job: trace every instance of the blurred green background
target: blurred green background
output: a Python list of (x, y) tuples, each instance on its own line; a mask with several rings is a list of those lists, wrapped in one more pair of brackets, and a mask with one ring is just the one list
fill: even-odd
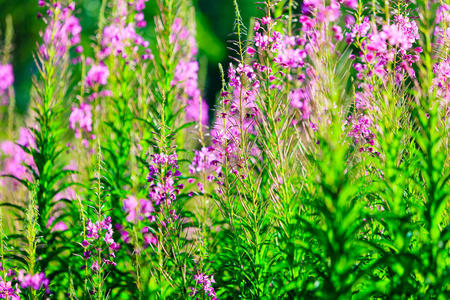
[[(199, 58), (201, 70), (200, 75), (200, 83), (203, 88), (204, 95), (211, 107), (214, 102), (217, 93), (220, 89), (221, 81), (220, 74), (218, 70), (218, 63), (222, 63), (226, 67), (230, 61), (231, 52), (227, 48), (231, 45), (229, 41), (234, 39), (234, 24), (235, 14), (232, 0), (194, 0), (197, 22), (197, 39), (199, 46)], [(13, 17), (14, 29), (14, 49), (12, 56), (15, 78), (15, 88), (17, 100), (17, 108), (20, 113), (25, 113), (29, 102), (32, 79), (31, 74), (36, 73), (33, 56), (39, 39), (39, 33), (45, 26), (42, 20), (37, 19), (37, 13), (45, 11), (38, 7), (38, 0), (0, 0), (0, 30), (2, 34), (5, 30), (5, 18), (9, 14)], [(95, 33), (101, 0), (77, 0), (76, 14), (83, 28), (82, 37), (84, 49), (88, 49), (92, 37)], [(238, 0), (244, 24), (248, 27), (251, 17), (260, 16), (261, 12), (257, 7), (255, 0)], [(145, 11), (146, 19), (150, 26), (153, 16), (157, 11), (152, 0), (150, 0)], [(148, 26), (145, 30), (140, 32), (144, 37), (149, 35), (152, 29)], [(3, 33), (0, 40), (4, 38)]]

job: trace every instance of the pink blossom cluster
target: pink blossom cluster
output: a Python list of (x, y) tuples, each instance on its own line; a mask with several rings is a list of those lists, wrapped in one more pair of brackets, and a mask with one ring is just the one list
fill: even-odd
[[(2, 158), (0, 166), (1, 166), (1, 175), (10, 175), (21, 180), (26, 179), (30, 179), (29, 171), (27, 166), (34, 167), (34, 161), (31, 155), (24, 151), (22, 147), (27, 148), (35, 148), (35, 143), (34, 138), (31, 133), (29, 129), (21, 127), (19, 131), (19, 137), (16, 143), (9, 141), (4, 141), (0, 143), (0, 158)], [(4, 180), (0, 180), (0, 185), (4, 185), (6, 183)], [(17, 188), (17, 182), (13, 180), (13, 186)]]
[[(44, 272), (33, 274), (26, 273), (26, 270), (21, 270), (17, 273), (14, 269), (9, 269), (4, 279), (1, 275), (0, 278), (0, 299), (6, 299), (17, 300), (21, 299), (20, 295), (22, 291), (20, 290), (30, 288), (36, 290), (36, 291), (45, 288), (45, 292), (48, 296), (50, 294), (49, 285), (49, 279), (46, 277)], [(4, 271), (3, 270), (3, 266), (0, 262), (0, 270)]]
[(303, 39), (293, 36), (284, 36), (283, 41), (278, 48), (277, 55), (274, 59), (275, 62), (286, 68), (297, 68), (305, 66), (305, 60), (307, 56), (307, 51), (297, 46), (304, 46), (306, 41)]
[[(289, 99), (292, 107), (295, 111), (299, 111), (300, 119), (305, 120), (309, 119), (312, 111), (311, 92), (313, 90), (314, 74), (307, 62), (309, 53), (313, 44), (317, 43), (320, 32), (316, 27), (320, 22), (316, 19), (302, 14), (299, 19), (304, 30), (297, 35), (290, 36), (288, 35), (283, 35), (271, 29), (275, 24), (274, 20), (268, 17), (262, 18), (255, 22), (254, 31), (255, 31), (254, 48), (250, 46), (247, 51), (252, 55), (256, 53), (261, 54), (267, 49), (266, 55), (273, 56), (273, 61), (276, 65), (266, 66), (259, 63), (258, 58), (252, 63), (251, 71), (248, 67), (244, 67), (247, 79), (252, 83), (253, 95), (258, 93), (261, 80), (268, 80), (271, 84), (269, 89), (281, 89), (282, 85), (275, 83), (278, 81), (283, 81), (287, 79), (297, 86), (303, 86), (298, 88), (292, 88), (289, 94)], [(317, 13), (317, 9), (325, 14), (332, 12), (337, 9), (339, 14), (339, 4), (335, 3), (336, 7), (330, 8), (322, 5), (321, 1), (311, 1), (302, 3), (310, 13)], [(236, 87), (241, 85), (240, 76), (236, 76), (236, 71), (231, 67), (229, 71), (230, 85)], [(334, 31), (338, 34), (343, 35), (340, 27), (333, 26)], [(280, 67), (278, 72), (272, 70), (272, 67)], [(322, 21), (330, 22), (330, 18), (326, 17)]]
[[(213, 182), (214, 179), (222, 176), (222, 167), (219, 156), (217, 158), (218, 152), (214, 147), (204, 147), (199, 151), (195, 151), (195, 154), (189, 169), (190, 174), (194, 175), (203, 173), (206, 177), (209, 182)], [(200, 181), (197, 181), (197, 185), (201, 193), (204, 193), (204, 183)], [(188, 181), (189, 183), (193, 183), (197, 180), (194, 178), (189, 178)], [(190, 195), (193, 195), (193, 192), (190, 192)]]
[(14, 81), (13, 69), (11, 64), (6, 64), (4, 65), (0, 64), (0, 105), (8, 105), (9, 101), (7, 94), (8, 89), (13, 85)]
[[(375, 31), (371, 32), (365, 30), (359, 33), (359, 37), (363, 38), (362, 45), (364, 53), (360, 55), (362, 63), (357, 63), (354, 66), (358, 73), (357, 75), (358, 79), (362, 79), (367, 76), (371, 77), (375, 74), (383, 78), (388, 74), (387, 66), (391, 63), (395, 63), (395, 78), (397, 83), (401, 82), (405, 72), (409, 77), (415, 77), (412, 66), (419, 58), (418, 54), (423, 50), (419, 47), (409, 51), (413, 45), (419, 38), (417, 25), (415, 21), (410, 19), (406, 16), (399, 15), (394, 17), (394, 23), (390, 25), (384, 25), (380, 32)], [(362, 26), (366, 24), (364, 28), (368, 28), (368, 19), (364, 18)], [(351, 38), (346, 41), (350, 43), (353, 39)], [(400, 59), (400, 63), (396, 62)]]
[(172, 26), (172, 33), (170, 38), (171, 42), (175, 44), (175, 48), (179, 50), (187, 48), (185, 55), (181, 58), (176, 67), (174, 77), (171, 84), (180, 90), (177, 97), (185, 106), (186, 116), (186, 121), (196, 121), (200, 120), (204, 125), (208, 124), (208, 104), (202, 99), (200, 90), (198, 86), (198, 77), (199, 65), (195, 56), (197, 55), (198, 49), (194, 37), (188, 29), (183, 26), (181, 19), (177, 18)]
[(450, 112), (449, 106), (450, 104), (450, 59), (447, 59), (440, 62), (435, 65), (433, 70), (434, 72), (435, 78), (433, 79), (433, 83), (437, 91), (437, 95), (442, 98), (441, 107), (446, 107), (447, 113), (448, 115)]
[(294, 89), (290, 91), (289, 96), (291, 106), (297, 109), (301, 112), (301, 116), (303, 120), (305, 120), (309, 119), (312, 111), (311, 104), (311, 97), (309, 92), (304, 88), (300, 88), (298, 89)]
[[(213, 129), (211, 130), (212, 144), (212, 151), (221, 166), (226, 160), (232, 172), (238, 174), (243, 163), (239, 155), (239, 150), (241, 142), (241, 134), (256, 135), (255, 120), (257, 118), (258, 112), (255, 101), (255, 88), (252, 90), (246, 90), (243, 86), (233, 87), (233, 93), (226, 92), (222, 93), (224, 103), (228, 105), (228, 110), (219, 114)], [(251, 155), (259, 156), (259, 152), (258, 147), (254, 146), (249, 149)], [(250, 73), (243, 75), (238, 67), (238, 74), (236, 78), (236, 82), (240, 82), (240, 76), (252, 76)], [(223, 174), (220, 171), (217, 175), (221, 178)], [(232, 78), (229, 84), (232, 87)], [(240, 92), (242, 89), (242, 102)], [(235, 76), (233, 73), (231, 76)]]
[(221, 174), (221, 167), (219, 163), (219, 160), (215, 151), (213, 147), (204, 147), (199, 151), (195, 151), (195, 155), (189, 168), (190, 174), (194, 174), (198, 173), (205, 172), (209, 174), (207, 178), (209, 182), (212, 181), (214, 177), (213, 174)]
[[(362, 145), (362, 147), (358, 150), (363, 151), (374, 152), (373, 145), (374, 147), (375, 142), (374, 140), (375, 136), (372, 132), (373, 125), (373, 121), (370, 117), (365, 115), (361, 115), (358, 119), (353, 118), (350, 116), (346, 122), (345, 121), (343, 125), (350, 124), (350, 129), (348, 133), (349, 137), (353, 138), (354, 143)], [(367, 148), (364, 148), (364, 145), (368, 145)]]
[(20, 290), (18, 286), (18, 284), (17, 283), (14, 289), (13, 286), (12, 281), (8, 281), (4, 280), (0, 275), (0, 299), (16, 300), (20, 300)]
[(159, 205), (161, 204), (169, 206), (176, 200), (176, 197), (184, 186), (181, 184), (177, 184), (176, 182), (181, 174), (178, 166), (176, 154), (167, 155), (163, 153), (164, 154), (155, 154), (152, 159), (152, 163), (149, 167), (149, 173), (147, 180), (149, 183), (149, 189), (150, 189), (148, 197), (152, 200), (155, 205)]
[(102, 254), (107, 251), (110, 254), (105, 257), (102, 257), (102, 263), (105, 265), (111, 265), (115, 266), (117, 264), (114, 262), (115, 254), (120, 248), (120, 245), (115, 242), (113, 238), (113, 231), (111, 221), (111, 217), (105, 217), (102, 221), (93, 222), (89, 219), (86, 226), (86, 240), (83, 240), (81, 244), (84, 249), (83, 255), (85, 260), (89, 260), (93, 256), (93, 261), (91, 266), (91, 270), (98, 271), (100, 267), (102, 267), (96, 259), (98, 253)]
[(20, 270), (18, 274), (18, 280), (22, 289), (31, 288), (35, 290), (40, 290), (41, 288), (45, 288), (45, 290), (46, 294), (50, 294), (49, 285), (49, 279), (45, 277), (45, 273), (44, 272), (33, 274), (35, 275), (27, 274), (26, 274), (24, 270)]
[(448, 26), (442, 26), (442, 24), (449, 24), (450, 22), (450, 6), (447, 4), (442, 3), (438, 8), (436, 12), (436, 18), (435, 20), (436, 24), (434, 34), (437, 37), (436, 44), (440, 46), (444, 45), (448, 46), (448, 45), (450, 38), (450, 27)]
[[(167, 224), (173, 222), (179, 218), (174, 209), (173, 204), (184, 185), (177, 183), (181, 174), (179, 170), (176, 153), (168, 155), (163, 153), (153, 155), (149, 169), (149, 173), (147, 180), (149, 183), (149, 189), (148, 200), (144, 199), (137, 200), (133, 195), (124, 200), (123, 208), (127, 215), (126, 220), (139, 226), (143, 241), (144, 248), (158, 243), (158, 239), (153, 233), (152, 228), (148, 225), (153, 224), (165, 230), (167, 229)], [(116, 226), (120, 233), (124, 242), (130, 243), (130, 233), (121, 225)]]
[(154, 222), (155, 217), (151, 214), (156, 211), (155, 210), (152, 204), (152, 201), (144, 199), (139, 199), (139, 202), (133, 195), (124, 200), (123, 208), (127, 215), (126, 219), (129, 223), (137, 220), (142, 220), (147, 219), (151, 222)]
[[(76, 138), (82, 138), (83, 133), (88, 134), (92, 132), (92, 105), (85, 103), (81, 103), (79, 107), (73, 106), (72, 111), (69, 118), (69, 128), (75, 131)], [(89, 146), (89, 142), (85, 137), (82, 141), (84, 146), (87, 147)], [(95, 138), (95, 135), (91, 135), (87, 137), (87, 138), (91, 139)]]
[[(19, 296), (21, 292), (19, 283), (17, 280), (15, 271), (11, 269), (9, 269), (4, 279), (0, 274), (0, 299), (16, 300), (20, 300), (20, 296)], [(0, 262), (0, 270), (2, 271), (4, 270), (2, 265)]]
[[(131, 196), (124, 200), (123, 210), (127, 213), (126, 221), (131, 222), (135, 222), (136, 224), (142, 221), (148, 221), (149, 223), (153, 223), (156, 221), (155, 210), (151, 200), (141, 199), (137, 200), (135, 196)], [(156, 236), (151, 233), (149, 227), (145, 226), (141, 229), (141, 231), (144, 243), (144, 248), (151, 244), (155, 245), (157, 244), (157, 240)], [(116, 227), (119, 231), (125, 243), (130, 243), (130, 237), (129, 232), (123, 229), (123, 226), (120, 225)]]
[(87, 77), (86, 81), (88, 86), (92, 87), (96, 84), (102, 85), (106, 85), (107, 84), (107, 80), (109, 76), (109, 72), (108, 67), (102, 64), (97, 64), (99, 65), (92, 65), (87, 75)]
[[(63, 8), (59, 2), (52, 4), (47, 12), (50, 19), (46, 28), (43, 34), (43, 39), (44, 43), (40, 46), (40, 53), (45, 59), (49, 59), (50, 51), (54, 52), (60, 59), (64, 56), (70, 48), (74, 47), (81, 42), (81, 27), (78, 19), (73, 14), (75, 7), (74, 3), (69, 4), (68, 6)], [(45, 1), (40, 1), (39, 3), (40, 7), (45, 5)]]
[[(374, 140), (373, 130), (374, 122), (370, 113), (372, 110), (377, 109), (376, 105), (373, 101), (372, 91), (374, 87), (366, 79), (375, 76), (384, 81), (389, 80), (393, 76), (395, 83), (399, 85), (403, 83), (406, 77), (416, 77), (413, 68), (413, 64), (419, 60), (419, 55), (423, 50), (419, 47), (413, 48), (414, 43), (419, 39), (418, 28), (416, 22), (407, 15), (395, 15), (392, 24), (385, 25), (379, 30), (370, 24), (370, 20), (366, 17), (354, 23), (354, 19), (347, 23), (347, 27), (350, 31), (346, 33), (346, 43), (358, 42), (361, 46), (361, 52), (358, 57), (352, 54), (350, 58), (359, 60), (353, 64), (358, 82), (355, 94), (355, 116), (344, 122), (344, 125), (351, 124), (349, 135), (356, 144), (362, 144), (359, 151), (364, 151), (373, 152)], [(368, 144), (367, 148), (363, 144)]]
[(0, 64), (0, 93), (2, 93), (6, 91), (14, 82), (14, 78), (12, 65), (10, 64)]
[(183, 24), (183, 20), (180, 18), (176, 18), (173, 23), (171, 29), (170, 42), (174, 45), (175, 51), (179, 51), (183, 46), (187, 48), (186, 55), (190, 58), (196, 56), (198, 52), (197, 44), (194, 36)]
[[(146, 27), (146, 22), (142, 11), (145, 7), (146, 0), (140, 0), (128, 2), (124, 0), (117, 0), (115, 4), (117, 11), (112, 23), (104, 28), (101, 43), (102, 49), (98, 56), (102, 60), (110, 55), (123, 57), (121, 58), (128, 60), (139, 52), (140, 48), (144, 48), (144, 54), (140, 55), (143, 60), (154, 59), (149, 48), (149, 42), (137, 33), (135, 27)], [(134, 14), (135, 23), (129, 21), (129, 17)], [(137, 63), (136, 58), (132, 62)]]
[(144, 18), (144, 15), (143, 10), (145, 9), (146, 3), (149, 0), (136, 0), (134, 1), (129, 3), (129, 5), (135, 6), (134, 7), (137, 13), (135, 16), (136, 26), (140, 28), (146, 27), (147, 24)]
[(146, 48), (150, 45), (143, 38), (137, 34), (133, 24), (114, 23), (104, 28), (104, 30), (102, 43), (103, 49), (101, 54), (101, 58), (105, 58), (111, 54), (115, 56), (120, 56), (125, 59), (129, 58), (128, 57), (128, 52), (135, 53), (139, 50), (139, 46)]
[(272, 18), (268, 17), (263, 17), (255, 22), (253, 29), (255, 33), (255, 36), (253, 40), (254, 46), (247, 49), (247, 53), (251, 56), (257, 52), (259, 53), (265, 51), (271, 52), (275, 53), (285, 42), (291, 42), (289, 41), (283, 41), (283, 36), (279, 32), (272, 29), (276, 22)]
[(219, 298), (217, 298), (215, 290), (212, 284), (215, 283), (214, 277), (211, 274), (211, 276), (203, 274), (195, 274), (194, 277), (195, 283), (200, 286), (200, 289), (195, 288), (191, 288), (192, 292), (190, 294), (191, 298), (192, 297), (197, 295), (199, 291), (203, 291), (204, 295), (208, 297), (211, 297), (212, 300), (216, 300)]

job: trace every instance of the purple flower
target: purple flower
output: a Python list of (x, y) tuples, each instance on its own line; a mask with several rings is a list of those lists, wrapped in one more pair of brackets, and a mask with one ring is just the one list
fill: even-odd
[(49, 285), (49, 281), (45, 276), (44, 272), (34, 274), (34, 275), (29, 274), (25, 274), (25, 270), (20, 270), (18, 276), (18, 281), (20, 282), (21, 288), (31, 288), (35, 290), (40, 290), (41, 288), (45, 288), (46, 294), (50, 294)]
[(97, 261), (93, 261), (92, 265), (91, 266), (91, 270), (95, 271), (95, 272), (99, 271), (99, 265)]
[(371, 127), (373, 123), (373, 121), (367, 116), (363, 115), (358, 119), (353, 121), (350, 119), (351, 123), (351, 127), (348, 136), (353, 138), (355, 143), (356, 144), (357, 144), (361, 142), (362, 144), (369, 143), (373, 144), (372, 143), (371, 141), (373, 140), (374, 136), (372, 132), (371, 131)]
[(419, 39), (418, 27), (415, 21), (410, 21), (408, 17), (399, 16), (395, 16), (394, 19), (395, 21), (393, 25), (387, 25), (383, 26), (383, 30), (382, 34), (384, 34), (391, 45), (399, 45), (402, 50), (406, 50), (410, 49), (415, 41)]
[(18, 284), (15, 285), (15, 289), (14, 289), (12, 284), (12, 280), (8, 281), (0, 276), (0, 299), (20, 300), (19, 294), (21, 292)]
[(147, 246), (151, 244), (153, 245), (157, 245), (158, 241), (158, 239), (153, 234), (149, 233), (148, 234), (144, 234), (144, 245)]
[(296, 89), (291, 91), (289, 94), (289, 98), (291, 102), (291, 106), (300, 110), (301, 114), (303, 120), (307, 120), (310, 116), (312, 111), (310, 103), (311, 99), (310, 100), (310, 95), (305, 89), (299, 88), (301, 89)]
[(182, 24), (182, 20), (178, 18), (174, 22), (172, 29), (171, 41), (175, 44), (175, 48), (180, 49), (187, 49), (183, 59), (179, 61), (175, 69), (175, 73), (171, 85), (178, 89), (178, 93), (177, 98), (186, 106), (186, 121), (201, 121), (204, 125), (208, 124), (208, 107), (205, 101), (202, 99), (200, 90), (198, 86), (198, 76), (199, 66), (195, 56), (198, 50), (196, 44), (193, 34)]
[(218, 160), (217, 153), (215, 153), (213, 148), (209, 147), (204, 147), (199, 151), (195, 151), (195, 155), (193, 160), (189, 168), (189, 172), (192, 174), (203, 172), (215, 172), (216, 174), (220, 173), (221, 168), (219, 164), (218, 165)]
[(148, 181), (150, 184), (149, 198), (157, 205), (163, 204), (170, 205), (175, 200), (177, 195), (180, 191), (178, 186), (174, 185), (177, 178), (173, 176), (178, 172), (177, 155), (175, 154), (170, 155), (162, 154), (155, 154), (152, 159), (152, 163), (149, 168), (150, 172), (148, 177)]
[(1, 93), (7, 90), (14, 82), (14, 78), (12, 65), (9, 64), (3, 65), (0, 64), (0, 93)]
[[(43, 43), (40, 47), (40, 52), (46, 60), (49, 58), (49, 49), (54, 49), (59, 58), (63, 57), (71, 47), (73, 47), (80, 43), (81, 39), (80, 35), (81, 31), (81, 27), (78, 19), (72, 15), (73, 9), (61, 9), (60, 4), (51, 8), (50, 15), (57, 15), (58, 19), (51, 19), (48, 24), (43, 34)], [(56, 10), (59, 13), (55, 14)]]
[[(102, 260), (106, 265), (116, 265), (113, 260), (115, 257), (115, 253), (120, 249), (120, 245), (115, 242), (113, 238), (113, 231), (110, 217), (109, 216), (100, 221), (92, 222), (89, 218), (86, 225), (86, 239), (82, 241), (81, 245), (83, 248), (83, 258), (87, 261), (92, 259), (91, 269), (94, 271), (98, 271), (103, 265), (99, 265), (98, 256), (99, 250), (102, 257), (101, 264)], [(109, 251), (103, 251), (107, 249)]]
[[(34, 161), (32, 156), (24, 151), (19, 145), (28, 148), (34, 148), (35, 146), (34, 138), (31, 133), (29, 129), (25, 128), (20, 128), (17, 144), (10, 141), (5, 141), (0, 143), (0, 156), (4, 156), (3, 163), (3, 168), (0, 173), (6, 175), (11, 175), (20, 179), (30, 179), (30, 175), (27, 166), (30, 166), (34, 168)], [(0, 179), (0, 185), (4, 185), (6, 180)], [(14, 187), (17, 187), (17, 182), (14, 182)]]
[(137, 2), (135, 8), (139, 12), (135, 17), (136, 25), (127, 18), (129, 14), (127, 6), (128, 6), (127, 2), (122, 0), (117, 3), (118, 8), (114, 17), (114, 22), (104, 28), (101, 44), (102, 48), (99, 58), (103, 59), (111, 55), (126, 59), (130, 56), (135, 58), (141, 48), (145, 48), (145, 54), (141, 56), (144, 59), (152, 59), (151, 51), (148, 48), (150, 43), (137, 33), (135, 27), (144, 27), (146, 23), (144, 16), (140, 11), (145, 7), (145, 1), (141, 0)]
[(140, 209), (138, 212), (138, 203), (137, 199), (133, 196), (130, 196), (130, 197), (124, 200), (123, 210), (127, 212), (127, 216), (126, 219), (128, 222), (132, 222), (139, 218), (139, 220), (143, 220), (145, 218), (150, 219), (152, 215), (153, 212), (155, 211), (152, 204), (152, 201), (144, 199), (140, 199), (139, 201), (140, 207), (139, 205)]
[(445, 114), (450, 117), (450, 107), (449, 109), (450, 101), (450, 58), (437, 63), (434, 67), (433, 70), (435, 77), (433, 80), (434, 87), (437, 91), (437, 95), (443, 99), (440, 104), (441, 108), (445, 110)]
[(108, 77), (109, 77), (109, 72), (108, 67), (102, 64), (98, 64), (100, 65), (93, 65), (89, 71), (87, 75), (87, 79), (86, 81), (88, 85), (88, 86), (93, 87), (95, 84), (106, 85)]
[(69, 128), (75, 130), (76, 135), (77, 139), (81, 137), (81, 131), (90, 132), (92, 131), (92, 105), (85, 103), (81, 103), (79, 108), (75, 107), (72, 107), (72, 111), (69, 120)]
[(215, 290), (212, 285), (215, 281), (213, 275), (209, 276), (210, 275), (201, 274), (198, 274), (194, 275), (194, 280), (196, 284), (200, 286), (200, 290), (196, 288), (191, 288), (192, 291), (191, 296), (194, 296), (201, 290), (207, 297), (211, 297), (212, 300), (217, 299), (216, 295)]

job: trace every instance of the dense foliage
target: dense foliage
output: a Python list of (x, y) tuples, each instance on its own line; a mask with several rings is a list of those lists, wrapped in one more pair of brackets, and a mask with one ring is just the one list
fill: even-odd
[[(267, 0), (259, 4), (265, 16), (243, 24), (237, 0), (230, 2), (235, 11), (235, 30), (230, 47), (233, 51), (233, 63), (221, 70), (223, 87), (213, 110), (205, 103), (199, 72), (195, 11), (187, 0), (103, 0), (89, 49), (81, 44), (81, 27), (75, 2), (39, 0), (39, 17), (46, 25), (34, 54), (38, 74), (32, 78), (31, 105), (25, 121), (15, 116), (14, 71), (11, 64), (12, 40), (11, 19), (7, 18), (0, 64), (0, 113), (2, 133), (0, 144), (0, 299), (235, 299), (448, 299), (450, 295), (450, 162), (449, 158), (450, 100), (450, 4), (439, 1), (321, 1)], [(159, 9), (152, 21), (143, 13), (150, 2)]]

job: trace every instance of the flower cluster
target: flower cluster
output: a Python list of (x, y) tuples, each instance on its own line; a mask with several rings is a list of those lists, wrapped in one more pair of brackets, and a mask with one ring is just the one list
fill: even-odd
[[(21, 293), (19, 281), (18, 283), (15, 270), (9, 269), (7, 273), (5, 274), (4, 279), (1, 275), (0, 278), (0, 299), (16, 300), (20, 300), (20, 293)], [(3, 267), (1, 263), (0, 264), (0, 270), (3, 271)]]
[[(44, 59), (49, 59), (50, 51), (60, 58), (64, 57), (70, 48), (77, 46), (81, 41), (81, 27), (78, 19), (73, 14), (75, 7), (74, 3), (69, 4), (68, 6), (63, 8), (60, 3), (57, 2), (53, 4), (48, 4), (49, 8), (47, 12), (49, 18), (51, 18), (43, 34), (43, 43), (39, 50)], [(46, 2), (40, 1), (39, 5), (44, 6)]]
[(189, 30), (182, 25), (182, 19), (177, 18), (172, 26), (172, 33), (170, 38), (171, 42), (175, 44), (175, 48), (182, 49), (188, 49), (183, 57), (181, 58), (176, 67), (174, 77), (171, 84), (179, 89), (178, 98), (186, 107), (186, 121), (196, 121), (200, 120), (204, 125), (208, 124), (208, 106), (201, 96), (201, 93), (198, 86), (198, 77), (199, 65), (195, 57), (198, 51), (194, 36), (193, 36)]
[(26, 274), (24, 270), (20, 270), (18, 274), (18, 280), (22, 289), (31, 288), (35, 290), (40, 290), (41, 288), (45, 288), (45, 290), (46, 294), (50, 294), (49, 285), (49, 279), (45, 277), (45, 273), (44, 272), (33, 274), (35, 275), (27, 274)]
[[(105, 217), (104, 220), (93, 222), (89, 219), (86, 226), (86, 240), (83, 240), (81, 244), (84, 249), (83, 257), (86, 261), (92, 258), (91, 270), (97, 271), (105, 265), (117, 265), (114, 261), (115, 253), (120, 249), (120, 245), (115, 242), (113, 238), (113, 231), (110, 217)], [(101, 262), (96, 259), (97, 256), (103, 257)], [(103, 255), (107, 251), (108, 255)]]
[(82, 144), (85, 148), (89, 148), (89, 140), (95, 139), (95, 134), (91, 134), (92, 132), (92, 122), (93, 124), (92, 115), (92, 105), (85, 103), (81, 103), (79, 107), (75, 106), (72, 107), (72, 111), (69, 118), (69, 128), (75, 131), (75, 137), (81, 140)]
[(149, 173), (147, 180), (150, 186), (150, 191), (148, 196), (153, 202), (157, 206), (161, 204), (166, 206), (170, 206), (180, 192), (180, 191), (184, 186), (181, 184), (175, 184), (181, 174), (178, 166), (176, 154), (167, 155), (163, 153), (164, 154), (155, 154), (152, 159), (152, 163), (149, 167)]
[[(0, 64), (0, 96), (5, 93), (14, 82), (14, 78), (12, 65), (10, 64), (6, 64), (4, 65)], [(8, 104), (6, 99), (5, 103), (4, 101), (0, 102), (0, 105), (4, 105)]]
[(92, 105), (85, 103), (81, 103), (79, 108), (73, 106), (71, 114), (69, 118), (69, 128), (75, 130), (77, 139), (81, 136), (81, 131), (90, 132), (92, 131)]
[[(395, 78), (397, 83), (401, 82), (405, 72), (411, 77), (415, 77), (412, 65), (419, 59), (418, 54), (423, 50), (420, 48), (414, 48), (411, 54), (409, 51), (419, 37), (417, 23), (406, 16), (397, 15), (394, 19), (394, 23), (390, 25), (384, 25), (381, 31), (377, 31), (369, 32), (368, 18), (364, 18), (359, 26), (355, 25), (352, 31), (351, 37), (347, 39), (347, 43), (353, 41), (353, 37), (362, 38), (362, 47), (363, 52), (360, 56), (362, 64), (357, 63), (353, 66), (358, 73), (356, 78), (362, 79), (368, 76), (379, 75), (382, 79), (388, 74), (390, 74), (388, 68), (391, 63), (395, 63)], [(397, 63), (398, 59), (402, 62)]]
[[(133, 222), (137, 224), (143, 221), (146, 222), (142, 224), (154, 223), (156, 221), (155, 210), (151, 200), (141, 199), (137, 200), (135, 196), (131, 196), (124, 200), (123, 210), (128, 214), (126, 218), (127, 222)], [(157, 241), (156, 235), (152, 234), (148, 226), (144, 226), (141, 230), (142, 235), (144, 243), (144, 248), (151, 244), (156, 245)], [(121, 235), (124, 242), (129, 244), (130, 240), (130, 235), (128, 231), (124, 229), (122, 225), (118, 224), (120, 225), (116, 227)]]
[[(153, 57), (149, 48), (149, 42), (137, 33), (135, 27), (145, 27), (146, 23), (142, 12), (145, 7), (145, 3), (148, 0), (138, 0), (133, 2), (129, 2), (124, 0), (117, 0), (114, 5), (117, 8), (116, 15), (112, 23), (104, 28), (101, 43), (102, 49), (99, 55), (99, 59), (102, 60), (106, 59), (110, 55), (122, 57), (124, 59), (128, 60), (138, 54), (140, 47), (144, 48), (144, 52), (141, 56), (142, 60), (150, 59)], [(129, 17), (134, 14), (136, 23), (132, 22), (129, 22)], [(131, 60), (131, 62), (136, 63), (136, 60)]]
[(298, 88), (300, 89), (295, 89), (291, 91), (290, 90), (289, 97), (291, 105), (291, 106), (297, 109), (301, 112), (301, 116), (303, 120), (308, 120), (310, 117), (312, 111), (311, 104), (311, 97), (309, 92), (304, 88)]
[(92, 87), (96, 84), (102, 85), (106, 85), (108, 77), (109, 77), (109, 72), (108, 67), (102, 64), (98, 64), (100, 65), (92, 65), (87, 75), (87, 77), (86, 81), (88, 86)]
[(204, 172), (209, 173), (208, 181), (212, 181), (214, 177), (211, 173), (220, 174), (221, 170), (221, 166), (219, 164), (218, 158), (217, 158), (213, 148), (211, 147), (204, 147), (199, 151), (195, 151), (195, 155), (189, 168), (190, 174), (195, 175), (193, 174)]
[[(167, 224), (179, 219), (173, 207), (173, 203), (184, 186), (183, 184), (177, 184), (178, 179), (181, 175), (178, 169), (177, 155), (155, 154), (152, 158), (147, 179), (150, 190), (148, 196), (149, 200), (145, 199), (137, 199), (133, 195), (123, 201), (123, 209), (127, 214), (126, 220), (138, 226), (142, 235), (144, 248), (158, 243), (158, 239), (150, 226), (160, 226), (166, 230)], [(130, 243), (130, 234), (120, 223), (117, 227), (125, 243)]]
[[(33, 137), (29, 129), (21, 127), (19, 133), (19, 137), (16, 143), (9, 141), (4, 141), (0, 143), (0, 155), (3, 155), (2, 168), (1, 175), (10, 175), (21, 180), (24, 179), (29, 179), (28, 166), (34, 166), (34, 162), (32, 156), (26, 152), (24, 150), (22, 147), (27, 148), (35, 148), (35, 142)], [(0, 185), (4, 185), (5, 181), (1, 179)], [(14, 184), (14, 187), (17, 187), (17, 182), (13, 180)]]
[(359, 144), (364, 145), (368, 144), (370, 146), (366, 149), (363, 147), (359, 148), (361, 152), (366, 150), (373, 153), (374, 139), (374, 134), (370, 131), (373, 124), (372, 120), (368, 116), (362, 115), (359, 119), (355, 120), (350, 116), (347, 122), (344, 122), (345, 125), (348, 122), (351, 126), (348, 136), (352, 138), (355, 144)]
[(15, 290), (13, 287), (11, 281), (5, 281), (0, 275), (0, 299), (16, 300), (20, 300), (20, 289), (18, 288), (18, 284), (16, 284)]
[(12, 66), (9, 64), (4, 65), (0, 64), (0, 106), (3, 105), (8, 105), (9, 101), (8, 92), (8, 90), (12, 85), (14, 81), (13, 70)]
[(138, 220), (142, 220), (147, 219), (151, 222), (155, 221), (154, 220), (154, 216), (151, 214), (155, 212), (152, 201), (144, 199), (139, 199), (139, 202), (134, 196), (130, 196), (130, 197), (124, 200), (123, 210), (127, 213), (126, 221), (131, 222)]
[[(21, 299), (20, 295), (22, 291), (21, 289), (25, 289), (30, 288), (37, 291), (43, 288), (45, 289), (45, 293), (48, 295), (50, 294), (49, 283), (49, 279), (46, 277), (44, 272), (33, 274), (26, 273), (26, 270), (21, 270), (17, 273), (14, 269), (9, 269), (4, 278), (0, 275), (0, 299), (8, 299), (17, 300)], [(3, 266), (0, 262), (0, 270), (4, 271), (3, 270)]]
[(196, 288), (192, 288), (191, 287), (192, 291), (190, 294), (191, 297), (196, 296), (200, 290), (201, 291), (203, 291), (204, 295), (208, 297), (211, 297), (212, 300), (217, 300), (216, 294), (212, 284), (215, 283), (214, 277), (211, 275), (212, 276), (201, 274), (195, 274), (194, 277), (195, 282), (200, 288), (199, 290)]
[(437, 95), (443, 99), (440, 104), (446, 111), (445, 113), (450, 116), (450, 63), (450, 59), (447, 59), (438, 63), (434, 66), (434, 70), (435, 78), (433, 79), (433, 83), (437, 90)]

